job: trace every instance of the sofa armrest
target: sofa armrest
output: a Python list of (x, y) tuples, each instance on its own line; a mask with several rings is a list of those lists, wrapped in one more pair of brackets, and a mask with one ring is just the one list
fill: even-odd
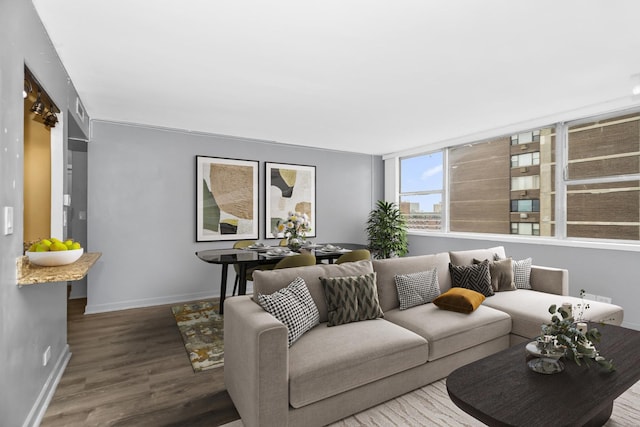
[(530, 282), (533, 290), (560, 295), (569, 295), (568, 270), (556, 268), (537, 266), (533, 265), (531, 269)]
[(224, 315), (224, 378), (226, 387), (245, 426), (284, 426), (288, 417), (288, 376), (288, 356), (287, 327), (264, 310), (248, 296), (238, 296), (225, 300)]

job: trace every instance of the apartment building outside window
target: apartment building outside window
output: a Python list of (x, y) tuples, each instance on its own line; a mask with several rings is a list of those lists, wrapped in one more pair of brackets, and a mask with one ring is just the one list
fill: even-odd
[(568, 126), (566, 176), (568, 184), (567, 189), (567, 236), (578, 238), (618, 239), (627, 240), (640, 240), (640, 112), (606, 119)]
[[(450, 147), (439, 152), (400, 159), (401, 171), (400, 204), (412, 230), (447, 230), (453, 232), (512, 234), (535, 236), (640, 241), (640, 112), (609, 117), (570, 122), (500, 137), (490, 140)], [(431, 175), (436, 179), (417, 185), (438, 162), (446, 173)], [(556, 224), (556, 209), (560, 212), (561, 224)], [(557, 167), (556, 154), (565, 162)], [(556, 182), (561, 183), (561, 192), (556, 191)], [(449, 199), (448, 206), (443, 206), (441, 201)], [(447, 188), (443, 188), (443, 182), (448, 182)], [(448, 209), (448, 216), (441, 215)]]
[(400, 159), (400, 201), (399, 206), (400, 210), (405, 216), (409, 229), (416, 230), (442, 230), (443, 198), (443, 185), (444, 181), (443, 164), (443, 151), (432, 153)]

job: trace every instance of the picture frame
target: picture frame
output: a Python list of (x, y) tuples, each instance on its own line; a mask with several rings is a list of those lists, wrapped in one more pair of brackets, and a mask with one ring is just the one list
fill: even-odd
[(277, 233), (277, 226), (278, 222), (287, 218), (289, 212), (307, 213), (309, 217), (311, 230), (307, 233), (305, 237), (315, 237), (317, 225), (316, 220), (316, 166), (265, 162), (265, 238), (283, 238), (282, 234)]
[(258, 214), (259, 198), (258, 176), (259, 166), (259, 161), (212, 157), (197, 155), (196, 160), (196, 242), (213, 241), (244, 240), (257, 240), (259, 236), (259, 218)]

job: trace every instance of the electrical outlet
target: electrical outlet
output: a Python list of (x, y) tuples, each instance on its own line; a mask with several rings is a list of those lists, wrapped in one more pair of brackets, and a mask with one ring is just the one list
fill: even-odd
[(51, 348), (49, 345), (43, 354), (43, 356), (42, 363), (43, 361), (43, 366), (47, 366), (51, 357)]
[(607, 303), (611, 303), (612, 301), (613, 300), (609, 297), (601, 296), (596, 296), (596, 301)]

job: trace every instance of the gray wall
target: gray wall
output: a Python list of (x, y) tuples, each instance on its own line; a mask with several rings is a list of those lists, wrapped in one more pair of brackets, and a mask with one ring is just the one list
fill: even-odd
[(640, 253), (631, 251), (595, 249), (542, 244), (533, 244), (443, 237), (439, 236), (410, 236), (410, 255), (416, 255), (458, 250), (504, 246), (507, 254), (515, 259), (532, 258), (533, 264), (568, 269), (570, 295), (579, 296), (580, 290), (585, 289), (588, 293), (612, 298), (612, 303), (622, 306), (625, 310), (623, 326), (640, 330), (640, 281), (637, 270), (640, 260)]
[[(364, 228), (368, 213), (377, 199), (382, 197), (382, 159), (376, 156), (322, 150), (244, 139), (99, 121), (93, 121), (88, 149), (88, 247), (103, 254), (88, 276), (88, 313), (176, 302), (219, 295), (220, 267), (200, 261), (194, 254), (198, 250), (232, 247), (233, 241), (195, 243), (195, 155), (255, 160), (259, 160), (259, 194), (260, 236), (264, 239), (264, 161), (316, 166), (316, 242), (346, 242), (367, 243)], [(231, 292), (234, 273), (229, 278)]]
[[(56, 54), (30, 1), (18, 0), (3, 0), (0, 4), (0, 208), (11, 205), (14, 209), (14, 232), (9, 236), (0, 233), (0, 413), (2, 426), (30, 425), (36, 422), (47, 398), (53, 391), (56, 379), (61, 373), (69, 355), (66, 332), (66, 283), (43, 284), (19, 288), (17, 284), (16, 259), (22, 255), (23, 239), (23, 100), (22, 93), (25, 62), (64, 113), (63, 120), (58, 126), (68, 127), (68, 108), (73, 108), (77, 96), (59, 59)], [(51, 361), (43, 367), (42, 358), (47, 346), (51, 346)]]

